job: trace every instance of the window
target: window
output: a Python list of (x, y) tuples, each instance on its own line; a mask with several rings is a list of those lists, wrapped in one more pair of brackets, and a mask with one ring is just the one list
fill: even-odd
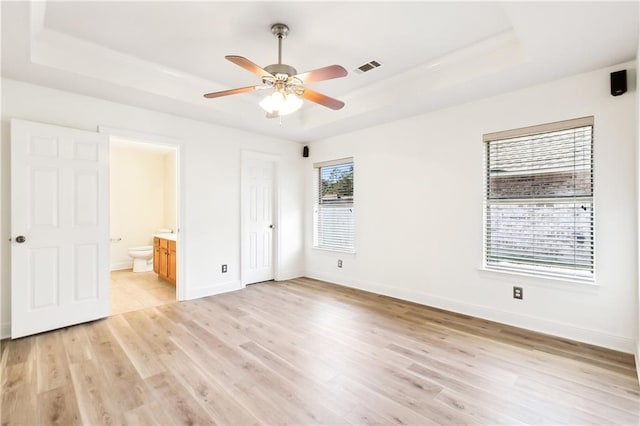
[(593, 163), (593, 117), (579, 119), (511, 131), (490, 134), (484, 136), (486, 147), (485, 233), (485, 267), (519, 271), (543, 275), (549, 275), (583, 279), (593, 279), (594, 265)]
[(323, 249), (347, 252), (354, 252), (354, 167), (352, 158), (328, 162), (315, 164), (317, 176), (314, 211), (314, 247)]

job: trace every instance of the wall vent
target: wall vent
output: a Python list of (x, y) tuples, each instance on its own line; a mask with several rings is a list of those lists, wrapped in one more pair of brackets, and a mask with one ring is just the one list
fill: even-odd
[(381, 66), (382, 65), (380, 62), (373, 60), (358, 67), (353, 71), (356, 73), (361, 74), (372, 70)]

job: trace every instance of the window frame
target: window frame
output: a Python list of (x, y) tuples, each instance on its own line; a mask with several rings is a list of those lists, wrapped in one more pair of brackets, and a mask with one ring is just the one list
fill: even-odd
[[(552, 279), (560, 281), (595, 284), (596, 278), (596, 212), (595, 179), (595, 157), (594, 153), (595, 141), (595, 121), (593, 116), (579, 118), (485, 134), (483, 136), (483, 207), (482, 240), (482, 270), (523, 276)], [(590, 169), (592, 189), (590, 197), (591, 210), (592, 249), (591, 253), (592, 259), (590, 270), (586, 274), (572, 273), (570, 268), (564, 268), (566, 272), (558, 272), (559, 268), (553, 269), (547, 266), (537, 266), (533, 263), (513, 263), (509, 265), (497, 265), (489, 261), (488, 239), (489, 219), (488, 211), (491, 204), (489, 197), (489, 169), (490, 165), (489, 150), (489, 143), (508, 139), (525, 137), (591, 126)], [(558, 198), (554, 203), (560, 204), (568, 202), (569, 196), (565, 199)], [(545, 197), (534, 197), (543, 201)]]
[[(342, 253), (355, 254), (355, 162), (353, 156), (334, 160), (315, 163), (313, 164), (314, 172), (313, 208), (312, 229), (312, 248), (319, 250)], [(329, 245), (318, 245), (318, 235), (320, 230), (318, 226), (318, 217), (319, 211), (323, 203), (320, 202), (322, 181), (322, 169), (328, 167), (351, 164), (353, 169), (352, 184), (352, 190), (353, 194), (351, 202), (343, 202), (327, 203), (330, 209), (340, 206), (349, 207), (352, 211), (352, 223), (351, 247), (345, 248), (337, 247), (333, 247)]]

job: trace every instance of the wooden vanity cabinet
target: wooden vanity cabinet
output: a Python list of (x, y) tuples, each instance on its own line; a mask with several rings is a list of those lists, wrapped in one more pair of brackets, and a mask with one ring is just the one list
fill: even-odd
[(154, 237), (153, 252), (153, 271), (158, 274), (159, 274), (160, 270), (160, 258), (161, 254), (160, 245), (160, 238)]
[(175, 285), (176, 281), (176, 241), (168, 241), (169, 245), (168, 250), (168, 281)]
[(158, 274), (159, 278), (163, 279), (175, 285), (176, 281), (176, 242), (162, 238), (154, 237), (154, 271)]

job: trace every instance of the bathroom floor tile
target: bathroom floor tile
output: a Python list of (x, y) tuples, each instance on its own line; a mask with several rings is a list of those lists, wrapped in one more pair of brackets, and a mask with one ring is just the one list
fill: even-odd
[(166, 304), (175, 302), (175, 286), (158, 278), (154, 272), (148, 272), (134, 273), (130, 270), (111, 271), (111, 278), (110, 282), (111, 286), (111, 315), (115, 315), (123, 313)]

